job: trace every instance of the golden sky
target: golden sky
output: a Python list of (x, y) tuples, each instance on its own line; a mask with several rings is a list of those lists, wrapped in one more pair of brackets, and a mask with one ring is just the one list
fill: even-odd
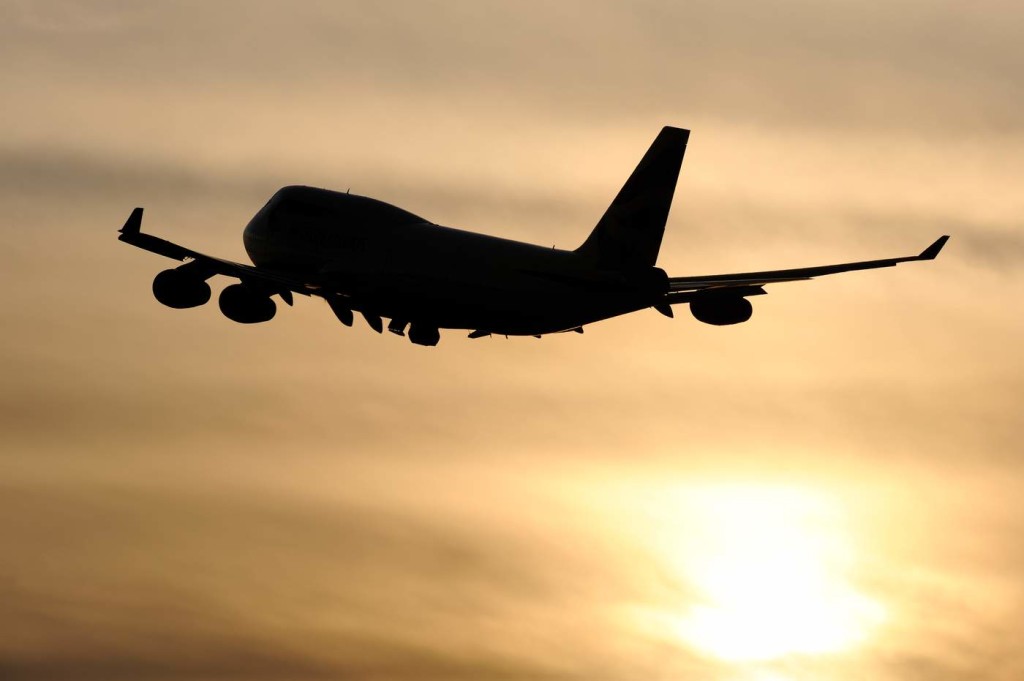
[[(1024, 6), (1017, 2), (667, 2), (81, 2), (0, 0), (0, 281), (5, 292), (0, 354), (0, 671), (2, 679), (414, 679), (771, 681), (1024, 678), (1024, 425), (1024, 274), (1024, 80)], [(438, 223), (567, 248), (580, 244), (663, 124), (693, 129), (659, 263), (674, 276), (763, 269), (913, 254), (944, 232), (953, 237), (938, 261), (772, 287), (748, 324), (722, 329), (646, 311), (547, 339), (470, 339), (448, 331), (434, 350), (338, 323), (320, 301), (301, 299), (269, 324), (246, 328), (224, 320), (214, 306), (175, 312), (152, 300), (150, 279), (170, 262), (117, 243), (115, 233), (135, 205), (146, 206), (145, 228), (205, 252), (243, 260), (240, 229), (277, 187), (295, 182), (348, 190), (390, 201)]]

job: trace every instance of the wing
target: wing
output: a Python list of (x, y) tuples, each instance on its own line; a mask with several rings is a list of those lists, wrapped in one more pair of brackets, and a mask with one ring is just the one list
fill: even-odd
[(744, 291), (759, 291), (761, 287), (767, 284), (806, 280), (820, 276), (858, 270), (892, 267), (900, 263), (935, 259), (950, 236), (944, 235), (939, 238), (919, 255), (794, 269), (688, 277), (669, 277), (669, 292), (667, 297), (672, 301), (688, 298), (685, 294), (713, 289), (737, 289), (737, 293)]
[(218, 274), (236, 278), (248, 284), (258, 286), (272, 293), (280, 294), (287, 304), (291, 304), (293, 292), (305, 295), (311, 295), (319, 289), (317, 282), (299, 280), (287, 274), (209, 256), (184, 247), (152, 235), (141, 233), (143, 208), (137, 206), (119, 232), (119, 240), (144, 250), (176, 260), (189, 262), (187, 266), (204, 278)]

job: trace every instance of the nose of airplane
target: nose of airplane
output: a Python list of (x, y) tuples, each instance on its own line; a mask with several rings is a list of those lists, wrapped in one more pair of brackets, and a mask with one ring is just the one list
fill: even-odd
[(243, 244), (252, 261), (256, 263), (262, 259), (261, 255), (266, 251), (270, 235), (270, 219), (268, 206), (264, 206), (260, 211), (255, 214), (246, 226), (243, 232)]
[(254, 215), (247, 224), (244, 230), (245, 237), (254, 237), (265, 236), (267, 225), (265, 207)]

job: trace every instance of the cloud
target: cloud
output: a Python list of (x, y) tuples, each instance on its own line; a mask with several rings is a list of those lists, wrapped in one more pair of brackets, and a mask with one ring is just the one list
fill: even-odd
[(44, 17), (33, 24), (106, 27), (40, 42), (37, 31), (8, 30), (5, 53), (20, 59), (7, 68), (18, 74), (44, 69), (61, 82), (73, 82), (99, 69), (111, 80), (148, 90), (202, 91), (230, 81), (233, 90), (257, 90), (264, 94), (326, 89), (352, 100), (371, 98), (380, 90), (399, 90), (423, 99), (434, 93), (462, 106), (468, 96), (502, 99), (501, 93), (515, 93), (506, 103), (527, 110), (569, 111), (581, 120), (634, 118), (641, 111), (795, 127), (928, 129), (948, 134), (951, 120), (968, 129), (1018, 130), (1019, 90), (1012, 86), (1022, 64), (1012, 27), (1020, 9), (997, 1), (968, 13), (951, 3), (922, 7), (912, 1), (875, 7), (849, 1), (827, 6), (796, 0), (761, 5), (701, 2), (682, 5), (651, 1), (623, 5), (609, 2), (533, 3), (528, 10), (505, 3), (387, 2), (368, 7), (335, 3), (220, 3), (215, 7), (182, 2), (141, 9), (117, 3), (92, 4), (87, 11), (65, 4), (20, 5), (19, 17)]
[(131, 23), (126, 19), (133, 13), (134, 4), (118, 0), (93, 3), (88, 6), (66, 0), (42, 0), (38, 2), (26, 0), (8, 0), (0, 9), (0, 15), (6, 19), (7, 34), (17, 36), (27, 34), (55, 34), (66, 38), (70, 35), (95, 33), (108, 34), (127, 28)]
[[(507, 525), (452, 524), (414, 516), (399, 505), (387, 510), (334, 503), (329, 506), (249, 500), (232, 494), (211, 495), (152, 487), (7, 487), (4, 491), (3, 536), (19, 545), (19, 561), (3, 565), (5, 610), (0, 661), (9, 678), (176, 678), (253, 676), (267, 678), (338, 676), (420, 678), (580, 678), (573, 670), (593, 668), (585, 653), (596, 648), (578, 637), (598, 628), (592, 612), (614, 587), (588, 553), (550, 546), (541, 552), (536, 539)], [(552, 658), (544, 651), (557, 640), (579, 651)], [(558, 632), (558, 623), (568, 624), (577, 631)]]
[(973, 232), (969, 229), (963, 229), (963, 248), (965, 256), (979, 261), (992, 268), (1008, 274), (1018, 272), (1024, 259), (1024, 236), (1018, 233), (981, 233)]
[(0, 150), (0, 194), (9, 197), (30, 197), (35, 200), (58, 195), (65, 201), (85, 201), (98, 198), (118, 200), (140, 196), (210, 198), (214, 196), (239, 195), (250, 200), (255, 192), (265, 190), (266, 184), (244, 176), (227, 177), (176, 165), (150, 161), (143, 158), (127, 159), (64, 149), (30, 148), (8, 149)]

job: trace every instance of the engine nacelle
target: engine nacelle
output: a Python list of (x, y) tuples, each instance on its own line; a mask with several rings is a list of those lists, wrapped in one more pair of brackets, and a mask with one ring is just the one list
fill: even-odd
[(177, 309), (183, 309), (201, 306), (210, 300), (212, 290), (205, 280), (199, 278), (174, 269), (161, 271), (154, 279), (152, 286), (152, 290), (155, 297), (162, 305)]
[(751, 303), (745, 298), (741, 296), (725, 294), (703, 294), (694, 298), (690, 303), (690, 311), (696, 319), (704, 323), (719, 326), (736, 324), (745, 322), (751, 318), (753, 309)]
[(251, 324), (265, 322), (273, 318), (276, 313), (276, 304), (269, 296), (242, 284), (233, 284), (223, 289), (219, 298), (219, 308), (225, 316), (233, 321), (244, 324)]

